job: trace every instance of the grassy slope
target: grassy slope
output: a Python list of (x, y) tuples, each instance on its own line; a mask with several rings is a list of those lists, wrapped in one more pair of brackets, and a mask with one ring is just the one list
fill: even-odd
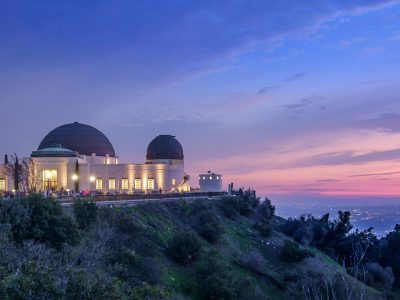
[[(274, 220), (275, 225), (270, 238), (264, 238), (253, 228), (251, 219), (239, 217), (235, 220), (226, 219), (217, 208), (225, 232), (221, 240), (216, 245), (212, 245), (203, 240), (203, 249), (211, 248), (220, 252), (224, 260), (232, 267), (232, 271), (239, 276), (250, 277), (255, 288), (260, 293), (260, 299), (279, 299), (300, 296), (301, 292), (293, 286), (292, 282), (299, 279), (306, 274), (319, 268), (333, 272), (340, 272), (347, 276), (341, 267), (333, 260), (317, 250), (312, 249), (316, 256), (300, 263), (284, 263), (279, 258), (279, 253), (285, 239), (290, 239), (277, 229), (280, 217)], [(133, 214), (151, 234), (158, 237), (161, 255), (160, 262), (164, 268), (163, 282), (165, 286), (179, 294), (184, 298), (200, 299), (199, 293), (196, 289), (193, 266), (183, 267), (175, 263), (163, 254), (163, 250), (174, 233), (181, 230), (189, 230), (184, 219), (180, 219), (179, 210), (185, 209), (186, 204), (159, 203), (161, 204), (149, 204), (132, 207), (123, 207), (118, 209), (130, 210)], [(252, 252), (262, 255), (262, 262), (256, 272), (242, 266), (238, 261)], [(370, 288), (366, 290), (366, 299), (380, 299), (379, 294)], [(357, 289), (361, 286), (357, 282)]]

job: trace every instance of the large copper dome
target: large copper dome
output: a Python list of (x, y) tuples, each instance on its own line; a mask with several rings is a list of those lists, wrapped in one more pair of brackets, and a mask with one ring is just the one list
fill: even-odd
[(160, 135), (153, 139), (150, 143), (147, 149), (147, 153), (146, 158), (147, 160), (168, 159), (172, 159), (183, 160), (184, 156), (182, 147), (180, 143), (174, 136), (170, 135)]
[(116, 156), (113, 146), (105, 135), (94, 127), (76, 122), (75, 123), (67, 124), (56, 128), (46, 135), (40, 144), (38, 150), (49, 148), (58, 143), (63, 148), (77, 152), (82, 155), (90, 155), (94, 153), (98, 156), (106, 156), (107, 154), (112, 157)]

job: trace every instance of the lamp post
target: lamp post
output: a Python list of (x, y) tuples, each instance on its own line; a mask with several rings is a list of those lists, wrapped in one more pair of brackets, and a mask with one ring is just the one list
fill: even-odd
[(93, 190), (93, 184), (95, 180), (95, 177), (94, 176), (90, 176), (89, 180), (91, 184), (90, 185), (90, 193), (92, 196)]
[(76, 193), (80, 192), (78, 191), (77, 188), (78, 175), (77, 174), (73, 174), (72, 177), (72, 181), (73, 179), (75, 192)]

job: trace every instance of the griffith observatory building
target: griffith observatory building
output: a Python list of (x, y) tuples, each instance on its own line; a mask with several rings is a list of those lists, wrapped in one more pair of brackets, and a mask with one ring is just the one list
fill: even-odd
[[(36, 191), (43, 191), (49, 190), (58, 191), (75, 191), (78, 187), (79, 191), (93, 191), (104, 193), (166, 192), (183, 192), (190, 191), (190, 177), (184, 172), (184, 155), (182, 145), (173, 135), (158, 135), (148, 145), (145, 162), (141, 164), (120, 164), (113, 146), (109, 140), (102, 132), (91, 126), (76, 122), (57, 127), (46, 135), (41, 142), (37, 150), (33, 151), (30, 157), (23, 159), (31, 164), (36, 178)], [(0, 165), (0, 191), (11, 191), (14, 187), (14, 180), (6, 171), (6, 163)], [(220, 186), (220, 176), (216, 185)]]

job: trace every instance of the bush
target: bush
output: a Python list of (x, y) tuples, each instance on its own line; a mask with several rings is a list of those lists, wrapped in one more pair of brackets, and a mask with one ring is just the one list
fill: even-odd
[(265, 201), (260, 204), (257, 208), (256, 218), (256, 222), (261, 225), (261, 224), (265, 224), (269, 222), (271, 220), (275, 213), (275, 206), (273, 206), (271, 200), (270, 201), (267, 197), (265, 200)]
[(196, 218), (196, 222), (193, 227), (199, 235), (209, 242), (212, 243), (217, 243), (221, 236), (222, 236), (223, 230), (221, 223), (219, 219), (212, 210), (207, 210), (200, 213)]
[(89, 274), (83, 270), (76, 269), (72, 271), (68, 272), (64, 299), (96, 299), (100, 300), (115, 299), (119, 299), (122, 297), (120, 296), (118, 283), (111, 281), (103, 275), (98, 273), (94, 274)]
[(259, 198), (256, 197), (254, 193), (250, 191), (246, 191), (246, 193), (242, 196), (238, 197), (238, 201), (239, 205), (238, 208), (238, 212), (242, 215), (246, 217), (250, 216), (252, 214), (259, 204)]
[(5, 278), (0, 281), (0, 293), (1, 299), (60, 299), (62, 295), (62, 291), (57, 286), (53, 278), (54, 272), (50, 269), (45, 269), (40, 267), (33, 261), (29, 261), (24, 263), (19, 271)]
[(180, 264), (185, 265), (195, 261), (198, 257), (201, 248), (201, 244), (196, 234), (192, 232), (188, 231), (183, 231), (185, 232), (176, 233), (173, 237), (169, 243), (167, 250), (167, 254), (173, 259)]
[(265, 275), (265, 273), (266, 273), (264, 269), (265, 265), (265, 261), (262, 255), (258, 252), (253, 250), (249, 253), (244, 255), (240, 258), (238, 262), (241, 266), (245, 267), (253, 272), (254, 272), (261, 275)]
[(260, 225), (256, 225), (256, 228), (261, 236), (265, 238), (267, 238), (271, 236), (272, 232), (272, 228), (267, 224), (264, 224)]
[(393, 272), (391, 268), (389, 267), (385, 268), (385, 269), (377, 263), (366, 263), (365, 265), (365, 269), (367, 273), (367, 282), (369, 285), (379, 289), (380, 290), (385, 291), (390, 290), (395, 280)]
[(248, 191), (240, 196), (230, 196), (222, 197), (220, 204), (220, 207), (226, 217), (232, 219), (236, 218), (239, 214), (243, 216), (248, 217), (252, 214), (257, 207), (259, 203), (259, 199), (255, 195), (254, 193)]
[(64, 243), (74, 245), (79, 242), (79, 237), (78, 228), (75, 222), (70, 218), (63, 215), (62, 209), (59, 203), (48, 198), (44, 198), (37, 193), (26, 198), (0, 202), (0, 223), (10, 224), (13, 237), (18, 243), (30, 239), (44, 243), (56, 248), (60, 249)]
[(281, 260), (285, 261), (290, 263), (299, 262), (306, 258), (306, 257), (313, 256), (311, 252), (305, 249), (300, 249), (299, 244), (295, 242), (289, 240), (285, 240), (283, 248), (281, 249), (280, 256)]
[(202, 294), (205, 299), (233, 299), (237, 298), (237, 294), (233, 280), (230, 268), (225, 264), (220, 256), (215, 252), (209, 252), (196, 266), (196, 270), (197, 280), (200, 286), (200, 290)]
[(96, 202), (92, 201), (87, 201), (79, 199), (76, 199), (73, 206), (74, 215), (79, 225), (80, 229), (87, 230), (90, 226), (90, 225), (96, 221), (98, 209)]
[(163, 300), (172, 299), (172, 297), (171, 293), (158, 286), (153, 286), (146, 283), (141, 284), (143, 285), (134, 288), (131, 292), (129, 299), (136, 300), (151, 300), (156, 299)]
[(238, 208), (238, 201), (236, 197), (222, 197), (220, 204), (220, 207), (225, 217), (226, 217), (230, 219), (235, 219), (238, 215), (239, 217)]

